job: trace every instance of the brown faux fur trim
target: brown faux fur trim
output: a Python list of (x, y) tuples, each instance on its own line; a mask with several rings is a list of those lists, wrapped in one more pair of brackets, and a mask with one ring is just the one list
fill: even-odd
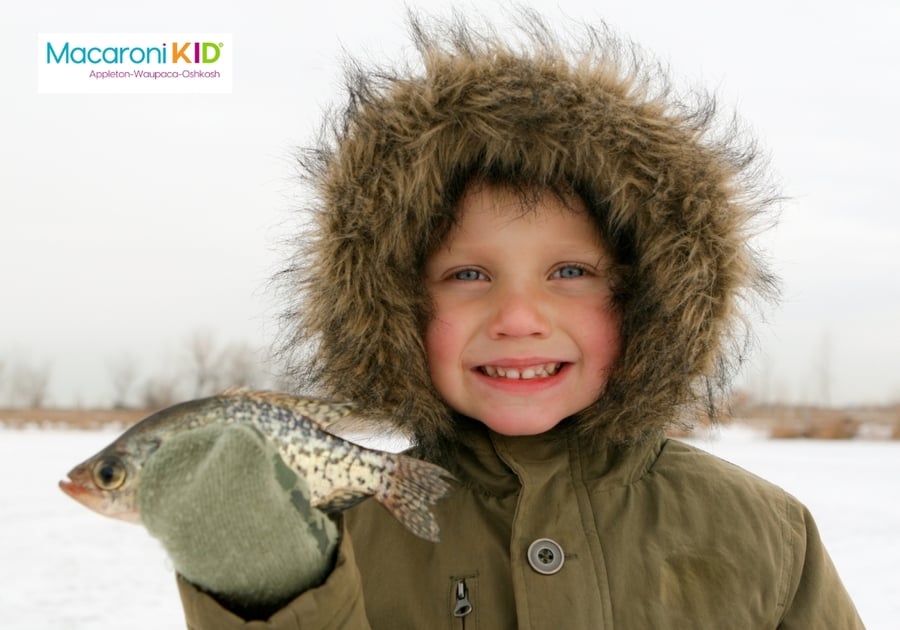
[(523, 183), (578, 189), (624, 266), (622, 299), (624, 350), (602, 398), (566, 424), (588, 437), (623, 442), (638, 440), (672, 422), (682, 422), (697, 402), (710, 410), (743, 354), (749, 334), (744, 315), (747, 305), (775, 294), (775, 283), (747, 242), (759, 214), (773, 201), (752, 142), (746, 142), (736, 125), (719, 125), (713, 99), (695, 93), (687, 100), (673, 90), (663, 69), (605, 30), (584, 27), (582, 41), (567, 46), (532, 14), (520, 20), (521, 46), (509, 44), (490, 30), (478, 31), (460, 19), (430, 29), (411, 17), (411, 29), (423, 65), (394, 72), (350, 65), (347, 106), (330, 118), (317, 146), (302, 153), (299, 161), (317, 195), (309, 231), (298, 240), (298, 254), (285, 274), (291, 299), (285, 348), (293, 357), (294, 374), (326, 395), (357, 401), (362, 410), (412, 434), (426, 450), (436, 451), (453, 438), (455, 421), (430, 384), (420, 332), (428, 309), (421, 273), (425, 256), (453, 223), (453, 197), (468, 173), (493, 173)]

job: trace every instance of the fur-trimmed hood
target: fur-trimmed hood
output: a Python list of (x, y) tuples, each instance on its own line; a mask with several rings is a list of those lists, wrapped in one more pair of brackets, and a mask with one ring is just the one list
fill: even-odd
[(422, 65), (393, 72), (351, 65), (346, 106), (330, 119), (317, 146), (302, 153), (300, 162), (316, 194), (309, 231), (299, 239), (298, 254), (285, 276), (291, 289), (286, 346), (294, 351), (296, 371), (323, 394), (356, 401), (362, 410), (414, 435), (419, 444), (433, 451), (453, 440), (456, 420), (430, 384), (421, 333), (429, 308), (422, 275), (427, 254), (449, 230), (461, 186), (471, 174), (492, 173), (525, 183), (575, 189), (582, 195), (623, 268), (621, 296), (623, 351), (601, 399), (565, 424), (590, 437), (623, 442), (639, 439), (669, 423), (683, 421), (699, 401), (709, 407), (741, 358), (749, 334), (743, 314), (749, 304), (774, 293), (774, 280), (760, 265), (747, 240), (759, 214), (772, 199), (763, 183), (752, 143), (742, 142), (734, 125), (718, 125), (712, 100), (696, 93), (688, 100), (674, 93), (660, 65), (643, 62), (639, 52), (605, 32), (585, 27), (583, 41), (567, 47), (536, 18), (528, 15), (519, 31), (521, 45), (511, 44), (491, 31), (475, 31), (459, 20), (442, 29), (426, 29), (413, 17), (411, 28)]

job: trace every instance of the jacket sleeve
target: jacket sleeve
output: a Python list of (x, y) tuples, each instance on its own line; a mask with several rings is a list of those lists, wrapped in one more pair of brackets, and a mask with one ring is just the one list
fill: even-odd
[(807, 509), (795, 501), (790, 504), (791, 512), (789, 522), (792, 530), (788, 535), (789, 547), (786, 551), (792, 569), (788, 584), (784, 613), (778, 630), (799, 630), (808, 628), (843, 630), (864, 630), (864, 625), (824, 546), (812, 516)]
[(370, 630), (366, 616), (360, 576), (355, 560), (349, 534), (343, 526), (342, 536), (334, 569), (322, 585), (301, 594), (265, 621), (246, 621), (224, 607), (213, 597), (202, 591), (179, 575), (178, 584), (188, 630), (335, 630), (339, 629), (356, 630)]

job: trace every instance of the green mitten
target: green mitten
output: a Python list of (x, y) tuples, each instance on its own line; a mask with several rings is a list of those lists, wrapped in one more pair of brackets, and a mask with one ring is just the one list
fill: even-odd
[(272, 611), (303, 591), (322, 582), (332, 568), (334, 551), (339, 535), (336, 525), (322, 512), (310, 507), (307, 483), (287, 467), (262, 436), (248, 426), (207, 426), (169, 437), (146, 461), (138, 488), (138, 503), (143, 524), (163, 545), (180, 575), (215, 596), (236, 611)]

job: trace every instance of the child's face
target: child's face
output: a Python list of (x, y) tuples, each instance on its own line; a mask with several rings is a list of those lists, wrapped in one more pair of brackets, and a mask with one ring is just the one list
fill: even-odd
[(427, 283), (434, 310), (426, 331), (425, 340), (431, 378), (439, 394), (456, 411), (479, 420), (501, 435), (532, 435), (544, 432), (599, 399), (620, 349), (620, 324), (613, 306), (608, 270), (613, 263), (580, 199), (572, 196), (564, 202), (546, 190), (532, 211), (523, 212), (518, 194), (508, 188), (479, 184), (468, 189), (459, 203), (459, 221), (440, 248), (429, 257), (426, 268)]

